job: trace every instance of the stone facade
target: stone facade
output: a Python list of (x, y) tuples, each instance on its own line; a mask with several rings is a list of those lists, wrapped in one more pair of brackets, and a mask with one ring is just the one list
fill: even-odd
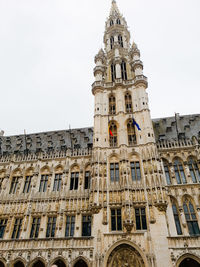
[(140, 58), (140, 52), (135, 43), (130, 46), (130, 34), (127, 28), (127, 23), (113, 0), (109, 17), (106, 23), (104, 38), (105, 49), (99, 51), (95, 58), (96, 65), (94, 71), (95, 81), (92, 86), (92, 92), (95, 98), (94, 117), (94, 127), (17, 136), (0, 136), (0, 246), (0, 267), (38, 267), (54, 265), (60, 267), (114, 267), (118, 266), (135, 267), (183, 267), (200, 265), (200, 234), (199, 230), (200, 212), (200, 115), (181, 116), (177, 114), (172, 118), (151, 119), (146, 90), (148, 85), (147, 79), (143, 74), (143, 64)]

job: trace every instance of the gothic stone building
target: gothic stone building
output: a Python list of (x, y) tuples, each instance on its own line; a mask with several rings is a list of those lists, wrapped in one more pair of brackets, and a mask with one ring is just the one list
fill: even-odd
[(95, 80), (91, 88), (95, 99), (94, 114), (94, 127), (14, 136), (0, 136), (0, 145), (0, 267), (48, 267), (54, 265), (62, 267), (195, 267), (200, 265), (200, 115), (177, 116), (152, 120), (148, 104), (147, 79), (143, 74), (143, 64), (140, 58), (140, 52), (135, 43), (130, 46), (130, 34), (127, 28), (127, 24), (113, 0), (109, 17), (106, 23), (104, 38), (105, 49), (99, 51), (95, 58), (94, 72)]

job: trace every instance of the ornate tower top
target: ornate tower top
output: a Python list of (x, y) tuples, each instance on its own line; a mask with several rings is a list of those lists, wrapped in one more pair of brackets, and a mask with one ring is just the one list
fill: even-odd
[(110, 16), (117, 15), (118, 14), (119, 16), (120, 13), (115, 0), (112, 0), (112, 4), (110, 12)]

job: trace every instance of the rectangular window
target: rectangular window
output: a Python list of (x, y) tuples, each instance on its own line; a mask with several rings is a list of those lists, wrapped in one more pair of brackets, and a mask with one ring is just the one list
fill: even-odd
[(74, 236), (75, 222), (75, 216), (67, 216), (66, 219), (66, 224), (65, 237), (72, 237)]
[(23, 193), (28, 193), (30, 190), (30, 188), (32, 176), (26, 176), (25, 181), (24, 188), (23, 189)]
[(47, 188), (48, 180), (48, 175), (41, 175), (40, 185), (39, 190), (39, 192), (46, 192)]
[(172, 208), (175, 222), (177, 233), (178, 235), (182, 235), (182, 232), (180, 223), (179, 216), (177, 208), (175, 204), (172, 204)]
[(135, 181), (140, 181), (141, 179), (140, 163), (138, 162), (132, 162), (130, 163), (131, 165), (131, 172), (132, 180)]
[(79, 172), (73, 172), (71, 173), (70, 186), (70, 190), (77, 190), (78, 188), (79, 174)]
[(121, 209), (111, 209), (111, 230), (114, 231), (121, 231), (122, 229), (122, 224)]
[(22, 218), (16, 218), (15, 221), (13, 230), (12, 237), (10, 238), (14, 239), (18, 239), (20, 235), (21, 231), (22, 223)]
[(47, 239), (49, 237), (53, 237), (55, 236), (56, 222), (56, 217), (48, 217), (47, 228), (46, 235)]
[(84, 215), (86, 216), (82, 216), (82, 236), (91, 236), (91, 215)]
[(40, 225), (41, 218), (39, 217), (34, 217), (32, 223), (31, 231), (30, 234), (30, 238), (38, 238)]
[(111, 163), (110, 166), (110, 178), (111, 182), (118, 182), (119, 180), (119, 164), (117, 163)]
[(0, 238), (3, 238), (5, 230), (7, 223), (7, 219), (1, 219), (0, 222)]
[(17, 185), (18, 187), (19, 177), (13, 177), (12, 180), (10, 189), (9, 194), (15, 194), (16, 193)]
[(90, 173), (91, 172), (87, 171), (85, 173), (85, 182), (84, 187), (85, 189), (89, 189), (90, 187)]
[(146, 208), (135, 208), (135, 212), (136, 224), (136, 230), (147, 230), (146, 216), (145, 209)]
[(62, 174), (55, 174), (54, 183), (53, 187), (53, 191), (60, 191), (61, 188)]

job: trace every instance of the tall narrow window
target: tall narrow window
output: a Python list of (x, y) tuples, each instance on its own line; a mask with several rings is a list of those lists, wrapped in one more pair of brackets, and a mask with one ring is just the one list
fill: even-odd
[(172, 204), (172, 207), (174, 218), (175, 223), (177, 232), (178, 235), (182, 235), (182, 231), (180, 222), (179, 218), (179, 214), (177, 208), (178, 207), (174, 204)]
[(113, 20), (110, 20), (110, 25), (111, 27), (114, 23)]
[(174, 168), (176, 179), (178, 184), (187, 183), (183, 167), (182, 163), (177, 159), (174, 162)]
[(46, 233), (46, 237), (53, 237), (55, 236), (56, 222), (56, 217), (48, 217), (47, 229)]
[(91, 236), (91, 215), (85, 215), (83, 216), (82, 217), (82, 236)]
[(136, 230), (145, 230), (147, 229), (147, 225), (146, 218), (145, 208), (135, 208), (135, 212), (136, 224)]
[(188, 164), (189, 166), (190, 173), (193, 183), (195, 183), (200, 182), (200, 173), (197, 162), (192, 158), (189, 158)]
[(39, 192), (46, 192), (47, 188), (48, 180), (48, 175), (41, 175), (40, 185), (39, 188)]
[(89, 189), (90, 187), (90, 171), (86, 171), (85, 174), (85, 178), (84, 189)]
[(119, 164), (117, 163), (110, 163), (110, 178), (111, 182), (118, 182), (119, 180)]
[(132, 111), (132, 99), (130, 93), (126, 93), (125, 96), (125, 109), (127, 113), (131, 113)]
[(30, 238), (38, 238), (39, 233), (40, 225), (41, 218), (39, 217), (34, 217), (32, 223), (31, 231), (30, 234)]
[(0, 219), (0, 238), (3, 238), (7, 223), (7, 219)]
[(127, 74), (126, 67), (126, 63), (123, 61), (122, 60), (121, 67), (121, 76), (123, 80), (127, 80)]
[(13, 230), (12, 237), (10, 238), (14, 239), (18, 239), (20, 235), (21, 231), (22, 223), (22, 219), (20, 218), (16, 218), (15, 221)]
[(118, 42), (121, 47), (123, 47), (123, 39), (121, 35), (119, 35), (118, 38)]
[(111, 74), (112, 82), (114, 82), (116, 78), (116, 67), (114, 63), (112, 63), (111, 66)]
[(200, 233), (200, 232), (197, 219), (196, 214), (196, 213), (192, 204), (191, 201), (187, 200), (186, 200), (183, 205), (184, 212), (186, 220), (188, 226), (189, 234), (192, 235), (199, 235)]
[(127, 124), (127, 130), (128, 138), (128, 142), (129, 146), (136, 144), (136, 139), (135, 126), (133, 125), (133, 121), (131, 120), (129, 120)]
[(65, 233), (65, 237), (72, 237), (74, 236), (75, 222), (75, 216), (67, 216), (66, 219), (66, 226)]
[(30, 190), (32, 176), (26, 176), (25, 181), (24, 188), (23, 189), (23, 193), (28, 193)]
[(110, 122), (109, 125), (109, 135), (110, 139), (109, 137), (110, 145), (112, 147), (117, 147), (117, 127), (115, 123), (116, 122)]
[(113, 49), (114, 43), (114, 37), (112, 35), (110, 38), (110, 45), (111, 49)]
[(171, 183), (171, 179), (170, 175), (169, 166), (168, 162), (165, 160), (163, 160), (164, 169), (167, 183), (167, 185), (170, 185)]
[(78, 188), (79, 174), (79, 172), (73, 172), (71, 173), (70, 186), (70, 190), (77, 190)]
[(140, 163), (138, 162), (132, 162), (130, 163), (131, 165), (131, 172), (132, 180), (135, 181), (140, 181), (141, 179)]
[(116, 114), (116, 101), (114, 95), (110, 95), (109, 100), (109, 114), (113, 115)]
[(53, 191), (60, 191), (61, 188), (62, 174), (55, 174), (54, 183), (53, 187)]
[(10, 189), (9, 194), (15, 194), (16, 192), (19, 181), (19, 177), (13, 177), (12, 180)]
[(120, 25), (121, 23), (120, 19), (118, 18), (117, 17), (116, 24)]
[(121, 209), (111, 209), (111, 230), (114, 231), (121, 231), (122, 229), (122, 222)]

